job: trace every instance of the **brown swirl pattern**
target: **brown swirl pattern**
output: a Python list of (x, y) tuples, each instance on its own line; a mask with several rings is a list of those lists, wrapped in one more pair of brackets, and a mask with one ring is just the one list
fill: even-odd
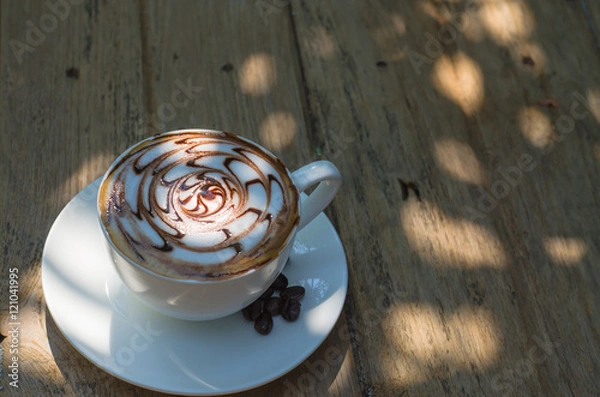
[(100, 187), (99, 198), (100, 216), (110, 239), (121, 252), (135, 262), (161, 275), (178, 278), (211, 279), (217, 277), (228, 277), (262, 265), (277, 255), (285, 245), (291, 232), (298, 222), (298, 193), (285, 167), (279, 160), (247, 140), (229, 133), (185, 131), (158, 135), (131, 148), (118, 158), (108, 171)]

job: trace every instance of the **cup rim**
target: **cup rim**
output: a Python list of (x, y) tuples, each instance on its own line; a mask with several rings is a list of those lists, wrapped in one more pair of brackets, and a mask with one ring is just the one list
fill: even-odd
[[(215, 284), (225, 282), (229, 280), (239, 279), (262, 269), (268, 264), (277, 259), (285, 249), (293, 240), (298, 231), (301, 206), (301, 197), (293, 181), (291, 172), (285, 164), (273, 153), (259, 144), (247, 138), (237, 134), (221, 130), (200, 128), (184, 128), (156, 134), (138, 141), (127, 148), (116, 157), (105, 171), (100, 182), (98, 193), (96, 200), (96, 211), (98, 223), (99, 223), (105, 240), (109, 245), (112, 251), (117, 254), (129, 264), (134, 266), (138, 270), (152, 276), (169, 282), (173, 282), (185, 284)], [(99, 204), (103, 185), (110, 174), (119, 163), (137, 147), (148, 141), (164, 136), (181, 134), (186, 132), (197, 133), (210, 133), (232, 135), (242, 140), (252, 146), (255, 146), (262, 150), (274, 160), (281, 163), (287, 174), (296, 192), (297, 200), (297, 207), (295, 225), (291, 228), (287, 237), (282, 245), (276, 250), (276, 254), (269, 255), (265, 260), (250, 267), (230, 275), (226, 274), (213, 277), (185, 278), (170, 277), (147, 268), (137, 263), (122, 252), (112, 239), (102, 220), (102, 215)]]

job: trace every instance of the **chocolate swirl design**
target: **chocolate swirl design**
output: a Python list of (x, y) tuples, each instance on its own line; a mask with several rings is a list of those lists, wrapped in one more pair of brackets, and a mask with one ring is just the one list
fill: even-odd
[(135, 145), (118, 158), (108, 171), (100, 187), (99, 204), (101, 218), (110, 239), (119, 250), (133, 261), (158, 274), (174, 278), (212, 279), (216, 277), (228, 277), (262, 265), (278, 255), (287, 242), (293, 229), (298, 223), (298, 193), (284, 165), (276, 158), (251, 142), (229, 133), (212, 131), (179, 131), (174, 133), (161, 134)]

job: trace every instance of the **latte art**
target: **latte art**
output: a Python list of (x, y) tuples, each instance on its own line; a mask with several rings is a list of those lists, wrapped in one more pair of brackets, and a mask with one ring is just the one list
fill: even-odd
[(292, 229), (298, 224), (298, 193), (284, 165), (274, 157), (245, 139), (223, 132), (205, 132), (201, 133), (180, 131), (156, 136), (140, 143), (124, 153), (111, 167), (100, 188), (99, 203), (102, 221), (111, 241), (128, 258), (156, 273), (173, 278), (211, 279), (217, 277), (229, 277), (260, 266), (277, 256), (290, 237)]

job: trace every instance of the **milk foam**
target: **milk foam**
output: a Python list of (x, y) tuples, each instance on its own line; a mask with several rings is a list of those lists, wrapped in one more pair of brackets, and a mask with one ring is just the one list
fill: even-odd
[(102, 183), (99, 196), (101, 219), (114, 245), (127, 257), (152, 271), (169, 277), (202, 279), (231, 276), (261, 265), (278, 254), (285, 245), (291, 232), (298, 222), (298, 193), (282, 163), (271, 155), (244, 139), (228, 133), (183, 131), (155, 136), (131, 148), (110, 167)]

